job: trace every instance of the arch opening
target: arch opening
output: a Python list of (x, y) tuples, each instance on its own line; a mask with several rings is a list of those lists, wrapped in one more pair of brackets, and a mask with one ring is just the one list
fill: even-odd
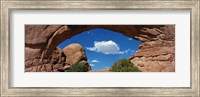
[(125, 58), (129, 58), (133, 56), (135, 52), (139, 49), (138, 46), (143, 42), (134, 39), (130, 37), (124, 35), (118, 32), (113, 31), (108, 29), (100, 28), (95, 28), (93, 29), (88, 30), (81, 32), (81, 33), (74, 36), (69, 39), (64, 40), (64, 41), (57, 45), (59, 48), (63, 49), (71, 44), (80, 44), (84, 49), (86, 54), (87, 60), (90, 65), (92, 70), (94, 71), (103, 70), (107, 70), (116, 62), (120, 59)]

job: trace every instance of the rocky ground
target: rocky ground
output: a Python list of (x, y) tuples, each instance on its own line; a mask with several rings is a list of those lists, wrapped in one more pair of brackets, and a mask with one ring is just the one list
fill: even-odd
[(110, 68), (105, 68), (107, 69), (95, 70), (91, 70), (88, 72), (110, 72)]

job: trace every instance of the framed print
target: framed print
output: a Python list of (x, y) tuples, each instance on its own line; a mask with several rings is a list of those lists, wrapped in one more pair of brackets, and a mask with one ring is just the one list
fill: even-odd
[(46, 1), (30, 0), (26, 1), (20, 0), (7, 1), (3, 0), (1, 2), (1, 92), (1, 97), (14, 96), (137, 96), (187, 96), (200, 97), (199, 64), (199, 16), (199, 0), (190, 0), (192, 1), (178, 0), (171, 1), (165, 0), (146, 0), (142, 1), (128, 0), (121, 1), (115, 0), (102, 1), (94, 0), (77, 0), (73, 1), (69, 0), (50, 0)]

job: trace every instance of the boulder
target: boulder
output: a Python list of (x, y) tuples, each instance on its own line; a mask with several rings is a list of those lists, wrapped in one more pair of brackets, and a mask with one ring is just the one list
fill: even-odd
[(84, 60), (87, 61), (86, 53), (85, 53), (84, 49), (80, 44), (74, 43), (72, 44), (71, 44), (67, 46), (63, 49), (63, 51), (66, 57), (66, 64), (68, 65), (72, 65), (79, 62)]

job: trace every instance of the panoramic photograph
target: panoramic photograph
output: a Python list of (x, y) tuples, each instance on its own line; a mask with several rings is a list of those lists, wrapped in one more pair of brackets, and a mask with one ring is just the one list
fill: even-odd
[(25, 25), (25, 60), (25, 72), (175, 72), (175, 25), (69, 25)]

